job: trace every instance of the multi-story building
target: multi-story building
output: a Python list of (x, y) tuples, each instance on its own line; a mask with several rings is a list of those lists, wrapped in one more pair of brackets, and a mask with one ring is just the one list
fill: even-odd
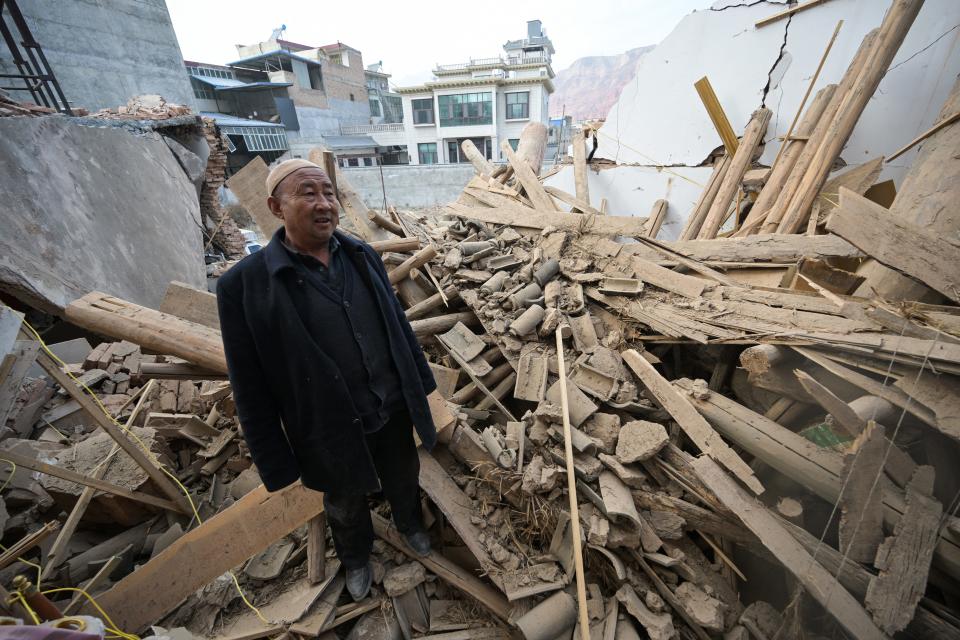
[(392, 91), (389, 86), (390, 74), (383, 72), (383, 65), (382, 61), (367, 66), (365, 73), (366, 77), (366, 85), (368, 94), (372, 124), (382, 124), (401, 123), (403, 119), (402, 99), (400, 95)]
[(468, 161), (462, 154), (461, 143), (469, 138), (489, 160), (504, 160), (499, 144), (507, 140), (515, 149), (521, 130), (530, 122), (548, 123), (548, 99), (554, 89), (551, 62), (554, 49), (539, 20), (527, 22), (527, 38), (509, 41), (503, 47), (504, 55), (491, 58), (472, 59), (464, 63), (439, 65), (433, 70), (434, 80), (421, 85), (395, 89), (403, 98), (403, 119), (406, 142), (411, 164), (459, 163)]
[[(288, 151), (295, 157), (305, 157), (311, 148), (321, 145), (334, 151), (344, 166), (372, 166), (378, 159), (389, 164), (405, 161), (405, 152), (397, 143), (402, 142), (402, 125), (396, 124), (402, 116), (399, 97), (389, 91), (386, 74), (379, 63), (369, 70), (364, 68), (361, 52), (343, 43), (312, 47), (280, 39), (278, 30), (270, 40), (251, 45), (237, 45), (239, 59), (225, 65), (185, 62), (199, 110), (221, 123), (236, 148), (230, 167), (242, 166), (253, 155), (260, 155), (268, 162)], [(398, 140), (383, 145), (369, 135), (370, 129), (378, 127), (399, 127)], [(375, 103), (377, 116), (371, 111)]]

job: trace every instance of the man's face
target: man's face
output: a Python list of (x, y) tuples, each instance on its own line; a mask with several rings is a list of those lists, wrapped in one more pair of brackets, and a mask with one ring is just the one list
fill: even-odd
[(297, 246), (308, 247), (326, 244), (339, 224), (339, 204), (336, 199), (331, 181), (324, 171), (318, 168), (302, 168), (292, 173), (282, 181), (268, 200), (268, 204), (273, 214), (283, 221), (288, 239)]

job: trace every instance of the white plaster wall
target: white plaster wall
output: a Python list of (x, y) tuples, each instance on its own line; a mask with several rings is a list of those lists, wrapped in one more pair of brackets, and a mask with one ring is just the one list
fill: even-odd
[[(662, 239), (672, 240), (677, 238), (689, 213), (692, 209), (710, 175), (711, 169), (704, 167), (686, 167), (663, 169), (639, 166), (619, 166), (598, 171), (588, 170), (588, 185), (591, 203), (598, 209), (603, 198), (607, 199), (607, 212), (611, 215), (626, 216), (630, 215), (644, 217), (648, 215), (654, 202), (659, 199), (666, 199), (668, 203), (667, 217), (658, 235)], [(546, 180), (546, 184), (557, 187), (571, 194), (576, 193), (572, 166), (567, 166)], [(570, 208), (560, 203), (566, 211)]]
[[(786, 132), (838, 19), (845, 21), (815, 88), (839, 81), (865, 34), (879, 25), (890, 3), (885, 0), (834, 0), (757, 30), (753, 22), (781, 10), (773, 2), (695, 12), (683, 19), (669, 36), (641, 60), (636, 77), (626, 86), (602, 128), (597, 156), (625, 163), (679, 165), (699, 165), (721, 143), (692, 84), (703, 75), (708, 76), (736, 132), (741, 134), (753, 110), (764, 100), (764, 88), (771, 79), (764, 103), (774, 112), (761, 162), (771, 162), (780, 144), (774, 138)], [(888, 72), (860, 120), (841, 158), (851, 166), (894, 151), (932, 124), (960, 69), (960, 28), (960, 3), (955, 0), (927, 0)], [(885, 167), (881, 179), (901, 180), (917, 151), (913, 151)], [(786, 35), (784, 57), (776, 63)], [(733, 3), (726, 1), (713, 5), (716, 9)]]

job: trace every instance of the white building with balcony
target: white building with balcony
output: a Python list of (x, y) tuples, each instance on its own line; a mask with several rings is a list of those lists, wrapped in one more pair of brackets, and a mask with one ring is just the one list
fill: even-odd
[(554, 90), (551, 60), (554, 49), (539, 20), (527, 22), (527, 37), (521, 40), (509, 41), (503, 46), (504, 56), (472, 60), (466, 63), (439, 65), (433, 70), (434, 80), (418, 86), (396, 88), (403, 100), (403, 127), (410, 164), (429, 164), (470, 162), (462, 155), (461, 144), (467, 138), (490, 160), (504, 161), (500, 145), (507, 140), (515, 149), (522, 129), (530, 122), (540, 122), (547, 126), (549, 96)]

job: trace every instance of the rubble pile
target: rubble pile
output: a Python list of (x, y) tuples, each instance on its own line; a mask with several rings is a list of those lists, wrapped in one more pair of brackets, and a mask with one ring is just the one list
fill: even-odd
[(139, 95), (131, 98), (126, 105), (121, 105), (114, 109), (102, 109), (93, 113), (90, 117), (105, 119), (152, 120), (164, 120), (177, 117), (194, 115), (189, 106), (167, 102), (161, 95)]
[[(369, 211), (340, 171), (336, 176), (342, 230), (367, 242), (380, 254), (439, 385), (429, 398), (440, 445), (419, 452), (423, 512), (434, 551), (419, 559), (392, 525), (385, 505), (374, 506), (374, 588), (368, 599), (351, 603), (329, 539), (320, 495), (297, 484), (268, 495), (243, 443), (229, 385), (214, 296), (173, 282), (157, 311), (94, 290), (68, 305), (64, 319), (103, 342), (41, 345), (16, 312), (0, 307), (0, 416), (4, 417), (0, 461), (6, 461), (0, 586), (33, 597), (22, 576), (42, 586), (59, 613), (107, 614), (116, 631), (222, 638), (479, 639), (516, 637), (617, 639), (960, 638), (960, 618), (953, 608), (960, 569), (957, 458), (960, 435), (960, 298), (955, 210), (960, 193), (957, 125), (932, 129), (898, 193), (877, 189), (878, 161), (826, 178), (912, 18), (907, 1), (895, 3), (878, 31), (868, 36), (841, 84), (818, 93), (772, 168), (753, 166), (772, 112), (761, 107), (740, 139), (729, 140), (679, 242), (656, 239), (666, 207), (660, 200), (648, 218), (612, 215), (590, 203), (584, 135), (573, 139), (574, 194), (559, 190), (541, 172), (547, 132), (538, 122), (525, 127), (516, 150), (504, 141), (505, 166), (491, 164), (468, 140), (461, 147), (477, 171), (457, 201), (430, 215)], [(28, 620), (28, 600), (4, 600), (9, 614)], [(942, 123), (960, 106), (960, 83), (943, 107)], [(125, 108), (133, 115), (160, 109), (142, 98)], [(95, 598), (99, 610), (74, 593), (55, 589), (81, 587)], [(252, 185), (243, 197), (261, 205), (267, 196)]]

